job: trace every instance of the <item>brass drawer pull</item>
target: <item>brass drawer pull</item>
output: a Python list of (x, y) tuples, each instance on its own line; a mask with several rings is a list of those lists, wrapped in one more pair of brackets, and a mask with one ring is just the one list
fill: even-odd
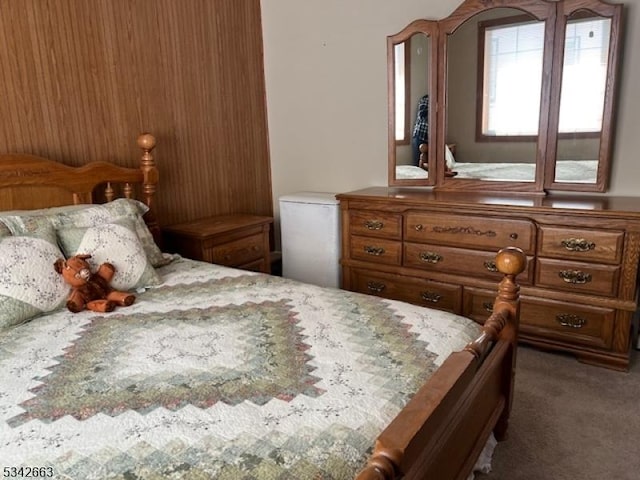
[(380, 221), (367, 220), (364, 225), (367, 229), (372, 230), (380, 230), (384, 227), (384, 223)]
[(385, 253), (385, 249), (381, 247), (365, 246), (364, 245), (364, 250), (367, 254), (376, 256), (380, 256), (384, 254)]
[(427, 291), (425, 292), (421, 292), (421, 298), (426, 301), (432, 303), (437, 303), (442, 299), (442, 295), (436, 294), (438, 293), (432, 292)]
[(368, 282), (367, 283), (367, 289), (372, 292), (377, 293), (381, 293), (386, 287), (385, 283), (370, 281)]
[(586, 252), (595, 249), (596, 245), (594, 242), (590, 242), (585, 239), (568, 238), (561, 241), (562, 246), (568, 251), (577, 252)]
[(419, 232), (423, 230), (424, 228), (425, 227), (421, 224), (418, 224), (414, 226), (415, 230)]
[(441, 255), (434, 252), (421, 252), (419, 255), (420, 260), (421, 260), (427, 263), (436, 264), (444, 259)]
[(559, 276), (567, 283), (574, 284), (585, 284), (591, 282), (592, 278), (591, 274), (580, 271), (574, 270), (564, 270), (559, 272)]
[(493, 303), (489, 302), (483, 302), (482, 305), (483, 308), (486, 312), (491, 313), (493, 312)]
[(489, 271), (490, 272), (498, 272), (498, 269), (496, 265), (495, 261), (491, 260), (489, 261), (485, 261), (484, 264), (485, 269)]
[(556, 317), (556, 321), (562, 326), (566, 327), (579, 329), (586, 325), (587, 321), (586, 319), (577, 315), (573, 314), (558, 314)]

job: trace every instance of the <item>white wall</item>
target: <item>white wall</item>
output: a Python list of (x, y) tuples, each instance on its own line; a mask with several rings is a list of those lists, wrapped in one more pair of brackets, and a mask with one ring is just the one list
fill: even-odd
[[(386, 36), (397, 32), (415, 18), (439, 19), (446, 16), (459, 4), (458, 0), (261, 0), (265, 57), (265, 66), (274, 205), (277, 213), (279, 196), (296, 191), (318, 191), (341, 192), (370, 186), (387, 184), (387, 125)], [(640, 77), (640, 4), (637, 0), (626, 0), (625, 53), (622, 64), (617, 128), (610, 195), (640, 195)]]

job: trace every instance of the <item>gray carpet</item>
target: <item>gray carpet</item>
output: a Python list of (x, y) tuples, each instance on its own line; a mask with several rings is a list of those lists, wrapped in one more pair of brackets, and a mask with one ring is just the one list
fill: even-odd
[(541, 351), (530, 347), (519, 347), (514, 403), (507, 439), (495, 448), (491, 474), (475, 476), (479, 480), (614, 480), (636, 480), (640, 478), (640, 360), (638, 351), (633, 352), (631, 370), (627, 374), (582, 364), (572, 356)]

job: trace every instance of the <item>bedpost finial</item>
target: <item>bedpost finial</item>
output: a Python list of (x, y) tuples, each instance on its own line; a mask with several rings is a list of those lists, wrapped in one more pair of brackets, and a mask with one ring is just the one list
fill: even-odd
[(148, 152), (152, 150), (156, 145), (156, 140), (154, 136), (149, 133), (144, 133), (140, 134), (137, 140), (137, 143), (140, 148)]
[(499, 251), (496, 257), (496, 266), (501, 273), (508, 275), (518, 275), (524, 271), (527, 261), (526, 257), (523, 251), (516, 247), (506, 247)]

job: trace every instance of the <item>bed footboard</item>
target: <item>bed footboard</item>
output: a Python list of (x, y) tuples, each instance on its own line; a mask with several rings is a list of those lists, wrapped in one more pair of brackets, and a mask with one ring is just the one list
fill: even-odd
[(520, 249), (506, 248), (497, 253), (496, 264), (504, 277), (500, 283), (492, 314), (485, 323), (481, 336), (464, 349), (449, 356), (442, 365), (377, 439), (374, 451), (366, 466), (358, 476), (358, 480), (426, 479), (441, 480), (466, 479), (472, 469), (492, 430), (500, 440), (505, 436), (511, 406), (515, 368), (517, 334), (519, 313), (519, 288), (514, 278), (525, 269), (526, 257)]

